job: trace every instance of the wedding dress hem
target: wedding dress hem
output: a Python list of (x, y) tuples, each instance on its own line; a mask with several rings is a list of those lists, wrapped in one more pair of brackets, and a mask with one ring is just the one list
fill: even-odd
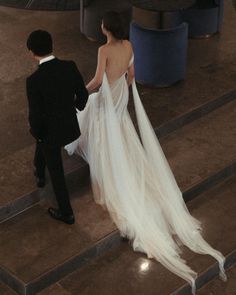
[(89, 164), (94, 198), (97, 203), (103, 205), (110, 213), (112, 219), (120, 231), (122, 236), (128, 237), (132, 242), (134, 250), (146, 253), (149, 258), (154, 258), (171, 271), (185, 280), (192, 286), (192, 293), (195, 294), (196, 290), (195, 280), (197, 275), (180, 256), (180, 248), (174, 237), (178, 237), (179, 242), (197, 253), (211, 255), (219, 262), (220, 276), (226, 280), (224, 268), (225, 258), (220, 252), (212, 248), (202, 237), (200, 222), (191, 216), (184, 202), (182, 195), (156, 136), (144, 109), (136, 87), (135, 80), (132, 84), (132, 89), (140, 139), (137, 133), (127, 110), (129, 92), (125, 74), (110, 86), (105, 72), (102, 85), (98, 92), (90, 95), (85, 111), (78, 112), (78, 118), (81, 131), (81, 138), (65, 147), (69, 154), (75, 153), (83, 157)]

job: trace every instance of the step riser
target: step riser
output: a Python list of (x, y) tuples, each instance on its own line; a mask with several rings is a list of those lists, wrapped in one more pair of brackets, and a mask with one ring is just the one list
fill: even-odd
[[(213, 100), (179, 117), (155, 129), (156, 134), (159, 138), (163, 137), (187, 124), (192, 122), (222, 106), (227, 103), (236, 99), (236, 90), (231, 92)], [(36, 190), (24, 196), (5, 206), (0, 208), (0, 222), (10, 218), (27, 209), (37, 203), (43, 198), (42, 193)], [(73, 184), (74, 183), (73, 179), (79, 179), (76, 183), (78, 188), (78, 185), (84, 186), (88, 181), (89, 169), (87, 165), (77, 168), (74, 164), (71, 172), (70, 169), (70, 161), (68, 161), (69, 165), (66, 163), (64, 164), (68, 166), (68, 173), (66, 173), (67, 180), (69, 183), (72, 179)], [(189, 191), (189, 195), (194, 194), (196, 195), (196, 193), (190, 193)], [(202, 192), (203, 187), (199, 190)]]
[[(61, 266), (28, 285), (26, 286), (22, 285), (19, 281), (6, 272), (1, 275), (2, 281), (7, 284), (21, 295), (33, 295), (38, 292), (58, 281), (67, 275), (80, 268), (98, 257), (114, 247), (120, 245), (121, 239), (118, 231), (114, 231), (114, 232), (91, 248), (84, 252), (82, 254), (71, 259)], [(209, 268), (198, 276), (196, 283), (197, 290), (201, 288), (214, 278), (218, 276), (219, 272), (218, 264), (216, 263)], [(226, 256), (225, 271), (231, 267), (236, 264), (236, 250)], [(183, 287), (172, 293), (169, 295), (191, 295), (191, 287), (186, 283)]]
[(236, 90), (215, 99), (189, 112), (184, 114), (179, 117), (168, 122), (155, 129), (155, 131), (159, 139), (160, 138), (166, 136), (172, 132), (200, 118), (228, 103), (236, 99)]
[(199, 195), (200, 194), (206, 191), (219, 183), (223, 181), (227, 178), (235, 174), (236, 172), (236, 162), (232, 164), (204, 180), (198, 184), (189, 189), (183, 193), (183, 197), (185, 201), (186, 202), (187, 202), (193, 199)]
[(25, 210), (26, 209), (27, 209), (39, 202), (41, 198), (40, 196), (40, 192), (41, 191), (37, 190), (32, 192), (31, 193), (19, 198), (12, 203), (8, 204), (5, 206), (0, 208), (0, 222), (2, 222)]
[[(19, 198), (13, 202), (5, 206), (0, 208), (0, 223), (20, 213), (29, 208), (37, 203), (41, 200), (45, 198), (49, 195), (54, 195), (50, 192), (52, 192), (51, 184), (49, 184), (42, 190), (37, 189), (26, 195)], [(89, 184), (89, 169), (88, 165), (83, 165), (85, 166), (81, 166), (74, 170), (67, 173), (66, 174), (66, 179), (68, 186), (68, 187), (71, 191), (76, 186), (77, 189), (85, 186)]]
[(82, 267), (96, 258), (103, 254), (110, 249), (119, 245), (121, 241), (120, 236), (118, 231), (115, 231), (106, 237), (95, 244), (90, 248), (66, 261), (61, 265), (33, 281), (27, 285), (15, 278), (11, 273), (6, 270), (0, 270), (0, 276), (2, 281), (14, 290), (21, 295), (33, 295), (45, 288), (58, 281), (74, 271)]
[[(219, 270), (218, 265), (216, 262), (215, 264), (204, 272), (199, 275), (196, 281), (196, 284), (197, 290), (201, 288), (213, 279), (217, 277), (219, 273)], [(225, 267), (226, 270), (230, 268), (232, 266), (236, 264), (236, 250), (226, 256), (226, 260)], [(187, 284), (186, 283), (183, 287), (170, 294), (171, 295), (190, 295), (191, 293), (191, 289), (189, 285)]]
[(23, 284), (24, 283), (18, 280), (20, 279), (18, 279), (11, 274), (6, 270), (4, 270), (1, 266), (0, 269), (0, 275), (1, 281), (5, 283), (7, 285), (12, 289), (18, 292), (18, 294), (25, 295), (25, 288)]

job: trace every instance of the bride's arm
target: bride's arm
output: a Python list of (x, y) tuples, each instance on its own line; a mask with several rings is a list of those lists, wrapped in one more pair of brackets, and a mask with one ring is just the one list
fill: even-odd
[(106, 54), (106, 50), (103, 46), (99, 48), (98, 53), (97, 67), (96, 72), (94, 77), (86, 86), (87, 90), (90, 92), (97, 88), (101, 85), (102, 81), (106, 66), (106, 62), (107, 58)]

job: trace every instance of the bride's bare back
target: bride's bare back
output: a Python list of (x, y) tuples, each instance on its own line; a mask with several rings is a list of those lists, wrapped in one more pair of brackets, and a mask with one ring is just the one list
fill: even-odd
[(105, 71), (107, 75), (108, 81), (111, 83), (115, 81), (124, 74), (127, 70), (129, 66), (129, 64), (133, 54), (132, 48), (130, 42), (126, 40), (121, 40), (123, 41), (118, 41), (114, 43), (104, 45), (106, 52), (107, 56), (106, 67)]
[(109, 83), (112, 83), (122, 76), (128, 69), (128, 83), (130, 83), (134, 76), (134, 70), (133, 65), (134, 64), (130, 65), (130, 61), (133, 55), (132, 44), (127, 40), (114, 40), (116, 41), (109, 42), (99, 48), (98, 53), (97, 69), (94, 77), (87, 86), (88, 90), (90, 91), (94, 89), (99, 86), (102, 82), (104, 71), (106, 73)]

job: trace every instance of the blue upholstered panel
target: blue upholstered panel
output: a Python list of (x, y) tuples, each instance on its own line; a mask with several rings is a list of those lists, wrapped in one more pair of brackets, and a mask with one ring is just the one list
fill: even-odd
[(194, 37), (203, 36), (209, 34), (213, 34), (217, 32), (221, 29), (223, 21), (224, 7), (224, 0), (217, 0), (215, 1), (216, 5), (214, 7), (210, 8), (203, 9), (195, 8), (190, 8), (183, 11), (183, 18), (189, 25), (189, 35)]
[(133, 22), (130, 27), (130, 39), (133, 45), (135, 56), (135, 70), (136, 80), (141, 83), (159, 86), (165, 86), (170, 85), (180, 80), (184, 79), (185, 75), (186, 65), (187, 47), (188, 25), (183, 23), (177, 27), (167, 30), (151, 30), (142, 28)]

